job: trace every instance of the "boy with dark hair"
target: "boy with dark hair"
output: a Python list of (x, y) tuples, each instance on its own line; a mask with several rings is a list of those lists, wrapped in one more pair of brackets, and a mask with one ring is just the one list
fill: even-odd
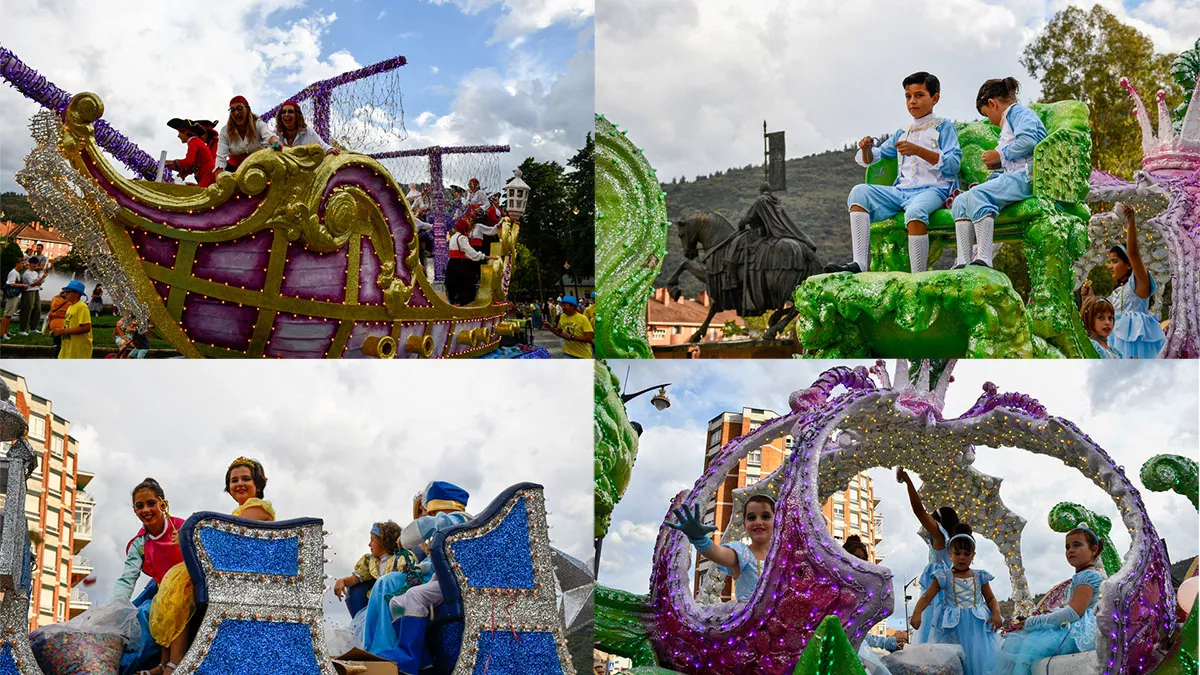
[(874, 138), (867, 136), (859, 141), (855, 159), (863, 168), (871, 165), (877, 157), (896, 158), (898, 162), (897, 177), (892, 186), (860, 184), (852, 189), (847, 200), (850, 214), (853, 261), (843, 265), (831, 264), (824, 271), (857, 273), (870, 270), (870, 224), (904, 212), (908, 231), (911, 273), (923, 272), (927, 269), (928, 247), (927, 230), (930, 214), (942, 206), (956, 183), (962, 156), (954, 123), (933, 115), (933, 108), (940, 99), (940, 81), (932, 74), (920, 71), (903, 79), (907, 109), (913, 120), (909, 127), (899, 129), (876, 148)]

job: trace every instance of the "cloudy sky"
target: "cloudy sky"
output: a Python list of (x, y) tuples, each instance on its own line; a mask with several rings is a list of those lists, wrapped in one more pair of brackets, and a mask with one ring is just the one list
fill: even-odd
[[(788, 158), (842, 147), (865, 136), (892, 132), (907, 118), (900, 81), (911, 72), (928, 69), (941, 79), (944, 94), (936, 112), (960, 121), (979, 117), (972, 107), (975, 92), (985, 79), (1012, 75), (1023, 83), (1026, 101), (1038, 97), (1039, 86), (1017, 61), (1022, 49), (1065, 5), (1093, 6), (1093, 0), (841, 0), (767, 0), (751, 3), (686, 0), (604, 0), (597, 5), (597, 110), (628, 131), (664, 180), (763, 162), (762, 120), (774, 131), (786, 130)], [(1159, 52), (1177, 52), (1191, 46), (1200, 34), (1200, 0), (1098, 0), (1124, 22), (1149, 34)]]
[[(164, 148), (173, 158), (182, 147), (165, 123), (170, 117), (225, 118), (227, 102), (235, 92), (247, 96), (256, 111), (265, 111), (315, 81), (399, 55), (408, 57), (400, 78), (408, 139), (398, 149), (467, 144), (510, 144), (512, 167), (527, 157), (564, 162), (582, 145), (592, 125), (594, 74), (592, 0), (226, 0), (197, 4), (134, 0), (6, 0), (0, 23), (0, 43), (67, 92), (93, 91), (103, 98), (108, 121), (156, 158)], [(33, 144), (24, 123), (39, 107), (5, 85), (0, 92), (0, 192), (19, 189), (12, 179)]]
[[(647, 592), (654, 541), (671, 498), (681, 490), (690, 490), (702, 472), (707, 422), (723, 412), (751, 407), (788, 412), (787, 394), (806, 387), (832, 362), (612, 362), (613, 370), (624, 381), (629, 366), (628, 391), (668, 381), (672, 407), (655, 412), (646, 395), (628, 404), (629, 416), (644, 426), (638, 458), (626, 496), (613, 513), (613, 525), (604, 544), (599, 582), (638, 593)], [(998, 362), (958, 361), (944, 413), (954, 418), (967, 410), (990, 380), (1002, 391), (1019, 391), (1037, 398), (1052, 414), (1072, 420), (1124, 467), (1140, 489), (1137, 473), (1144, 461), (1162, 452), (1195, 457), (1200, 439), (1200, 370), (1195, 362), (1130, 362), (1044, 361)], [(1028, 521), (1022, 537), (1023, 559), (1031, 592), (1036, 596), (1072, 573), (1062, 554), (1062, 535), (1050, 530), (1044, 516), (1055, 503), (1070, 499), (1113, 518), (1115, 544), (1123, 556), (1131, 541), (1110, 498), (1092, 483), (1054, 459), (1017, 450), (977, 448), (976, 469), (1005, 479), (1000, 492), (1005, 503)], [(919, 524), (911, 512), (905, 492), (889, 469), (870, 470), (885, 524), (879, 551), (894, 574), (897, 608), (889, 623), (896, 628), (904, 625), (901, 585), (919, 574), (926, 562), (926, 547), (916, 534)], [(1197, 513), (1187, 499), (1174, 493), (1141, 491), (1157, 531), (1167, 542), (1172, 561), (1197, 555)], [(997, 573), (1006, 569), (997, 549), (990, 541), (981, 541), (975, 566)], [(993, 586), (999, 599), (1009, 598), (1012, 590), (1007, 575), (999, 575)]]
[[(115, 369), (115, 362), (66, 363), (28, 361), (12, 371), (26, 377), (31, 391), (52, 401), (54, 412), (69, 420), (79, 443), (79, 467), (97, 474), (87, 489), (97, 499), (93, 541), (81, 552), (93, 561), (97, 583), (87, 590), (94, 604), (105, 602), (123, 565), (125, 545), (141, 527), (130, 507), (129, 490), (147, 475), (160, 480), (176, 516), (203, 510), (230, 512), (237, 504), (222, 490), (226, 466), (240, 455), (262, 460), (269, 478), (265, 497), (273, 502), (280, 519), (315, 516), (325, 520), (328, 577), (346, 576), (367, 547), (371, 523), (391, 518), (403, 525), (411, 520), (411, 497), (433, 479), (453, 481), (471, 492), (469, 510), (479, 511), (507, 486), (526, 480), (544, 485), (553, 545), (584, 561), (592, 556), (591, 365), (580, 363), (453, 362), (427, 363), (290, 363), (213, 361), (200, 368), (184, 362), (145, 362)], [(326, 593), (326, 616), (348, 624), (350, 616)]]

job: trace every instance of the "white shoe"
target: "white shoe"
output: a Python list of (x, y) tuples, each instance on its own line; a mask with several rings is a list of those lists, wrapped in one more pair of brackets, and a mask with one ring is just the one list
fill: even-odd
[(22, 332), (17, 333), (17, 336), (19, 336), (23, 337), (29, 335), (29, 333), (24, 331)]
[(0, 340), (7, 340), (11, 339), (12, 336), (6, 333), (2, 336), (0, 336)]

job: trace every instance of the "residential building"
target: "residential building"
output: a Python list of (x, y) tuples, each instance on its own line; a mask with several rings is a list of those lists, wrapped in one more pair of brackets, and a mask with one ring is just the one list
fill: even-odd
[[(80, 584), (92, 571), (91, 562), (81, 552), (92, 539), (94, 500), (84, 489), (95, 475), (78, 467), (79, 448), (77, 440), (72, 436), (70, 422), (55, 411), (51, 400), (31, 392), (24, 377), (1, 369), (0, 376), (11, 389), (14, 403), (29, 422), (28, 439), (35, 452), (40, 453), (38, 466), (28, 481), (25, 508), (29, 529), (40, 536), (41, 542), (35, 546), (35, 564), (29, 622), (29, 629), (71, 619), (89, 608), (91, 604)], [(7, 452), (8, 444), (2, 444), (0, 452)]]
[[(687, 343), (694, 332), (700, 328), (708, 314), (711, 304), (711, 298), (703, 290), (695, 301), (682, 297), (677, 300), (671, 298), (667, 288), (659, 288), (655, 289), (647, 308), (647, 332), (651, 346), (663, 346)], [(747, 323), (732, 310), (719, 312), (713, 317), (701, 342), (718, 342), (725, 339), (724, 331), (725, 323), (732, 321), (744, 330)]]
[(53, 260), (66, 256), (72, 249), (72, 243), (54, 228), (43, 227), (38, 223), (31, 223), (17, 224), (10, 222), (0, 222), (0, 238), (8, 238), (15, 234), (15, 241), (23, 252), (41, 243), (44, 248), (43, 254), (49, 259)]

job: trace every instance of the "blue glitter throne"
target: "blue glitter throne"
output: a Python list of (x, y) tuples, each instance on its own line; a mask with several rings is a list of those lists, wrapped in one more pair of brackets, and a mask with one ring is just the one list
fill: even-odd
[(194, 513), (179, 532), (184, 561), (193, 581), (199, 620), (197, 636), (174, 675), (251, 675), (259, 673), (287, 673), (291, 675), (334, 675), (335, 671), (324, 648), (322, 612), (324, 534), (321, 519), (306, 518), (275, 522), (253, 521), (213, 512)]
[(553, 565), (542, 485), (522, 482), (505, 490), (471, 521), (451, 528), (433, 537), (430, 558), (446, 600), (436, 608), (427, 638), (437, 675), (510, 675), (573, 675), (562, 621), (558, 609)]

